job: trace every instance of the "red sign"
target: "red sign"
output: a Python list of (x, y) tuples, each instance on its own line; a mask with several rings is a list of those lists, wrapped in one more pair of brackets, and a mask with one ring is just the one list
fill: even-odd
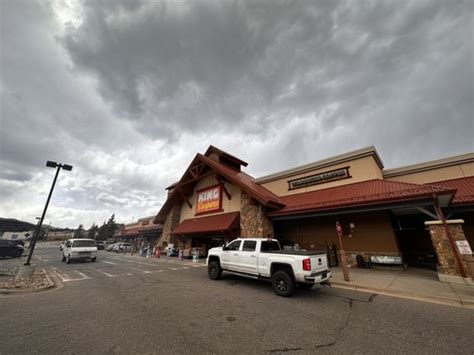
[(197, 191), (196, 214), (212, 212), (221, 210), (222, 193), (219, 184), (211, 187)]
[(341, 224), (340, 224), (338, 220), (336, 223), (336, 230), (338, 235), (341, 236), (342, 236), (343, 233)]

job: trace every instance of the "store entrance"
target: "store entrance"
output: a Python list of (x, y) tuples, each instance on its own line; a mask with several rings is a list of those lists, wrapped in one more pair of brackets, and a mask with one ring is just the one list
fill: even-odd
[(211, 248), (223, 246), (226, 242), (226, 237), (223, 235), (214, 235), (216, 236), (196, 237), (192, 237), (191, 244), (192, 249), (198, 248), (200, 257), (207, 257), (207, 253)]
[(437, 260), (437, 256), (433, 246), (430, 234), (424, 224), (426, 219), (424, 215), (420, 214), (410, 214), (408, 215), (402, 215), (394, 216), (394, 223), (398, 244), (403, 257), (404, 263), (409, 266), (436, 270)]

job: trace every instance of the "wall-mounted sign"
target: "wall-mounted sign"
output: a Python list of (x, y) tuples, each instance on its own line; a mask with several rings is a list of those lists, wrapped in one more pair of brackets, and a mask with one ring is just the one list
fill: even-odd
[(460, 241), (456, 241), (457, 247), (460, 253), (460, 254), (467, 255), (472, 255), (472, 251), (469, 244), (467, 240), (464, 240)]
[(345, 167), (340, 169), (329, 171), (322, 173), (309, 176), (288, 181), (289, 187), (290, 190), (318, 184), (324, 183), (337, 180), (349, 178), (351, 177), (349, 173), (349, 167)]
[(216, 185), (197, 191), (196, 214), (205, 213), (216, 211), (220, 211), (222, 202), (222, 193), (220, 185)]

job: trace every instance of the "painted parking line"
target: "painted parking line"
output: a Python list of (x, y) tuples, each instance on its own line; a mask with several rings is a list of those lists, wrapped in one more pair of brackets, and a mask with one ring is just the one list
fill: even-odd
[(145, 272), (146, 270), (139, 269), (134, 267), (128, 266), (126, 266), (126, 267), (139, 272), (142, 273), (147, 273)]
[(75, 273), (76, 273), (81, 276), (82, 279), (90, 279), (92, 278), (79, 271), (75, 270), (74, 269)]
[(58, 269), (54, 268), (52, 268), (53, 273), (61, 279), (61, 281), (66, 282), (70, 281), (71, 280), (69, 276), (60, 272), (59, 271)]
[(102, 262), (113, 265), (117, 265), (117, 263), (112, 262), (104, 260), (99, 260)]
[(108, 277), (116, 277), (120, 275), (116, 275), (110, 274), (106, 272), (99, 269), (92, 269), (91, 267), (91, 270), (93, 270), (104, 275)]
[(52, 270), (54, 274), (60, 278), (62, 282), (66, 283), (67, 282), (77, 281), (84, 280), (84, 278), (72, 278), (63, 272), (55, 268), (52, 269)]

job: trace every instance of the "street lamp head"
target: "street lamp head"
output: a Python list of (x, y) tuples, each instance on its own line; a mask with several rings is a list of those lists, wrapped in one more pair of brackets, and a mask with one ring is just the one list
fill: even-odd
[(55, 162), (51, 161), (47, 161), (46, 166), (52, 168), (56, 168), (58, 164)]
[(73, 167), (73, 166), (65, 164), (63, 164), (62, 167), (64, 170), (71, 171)]

